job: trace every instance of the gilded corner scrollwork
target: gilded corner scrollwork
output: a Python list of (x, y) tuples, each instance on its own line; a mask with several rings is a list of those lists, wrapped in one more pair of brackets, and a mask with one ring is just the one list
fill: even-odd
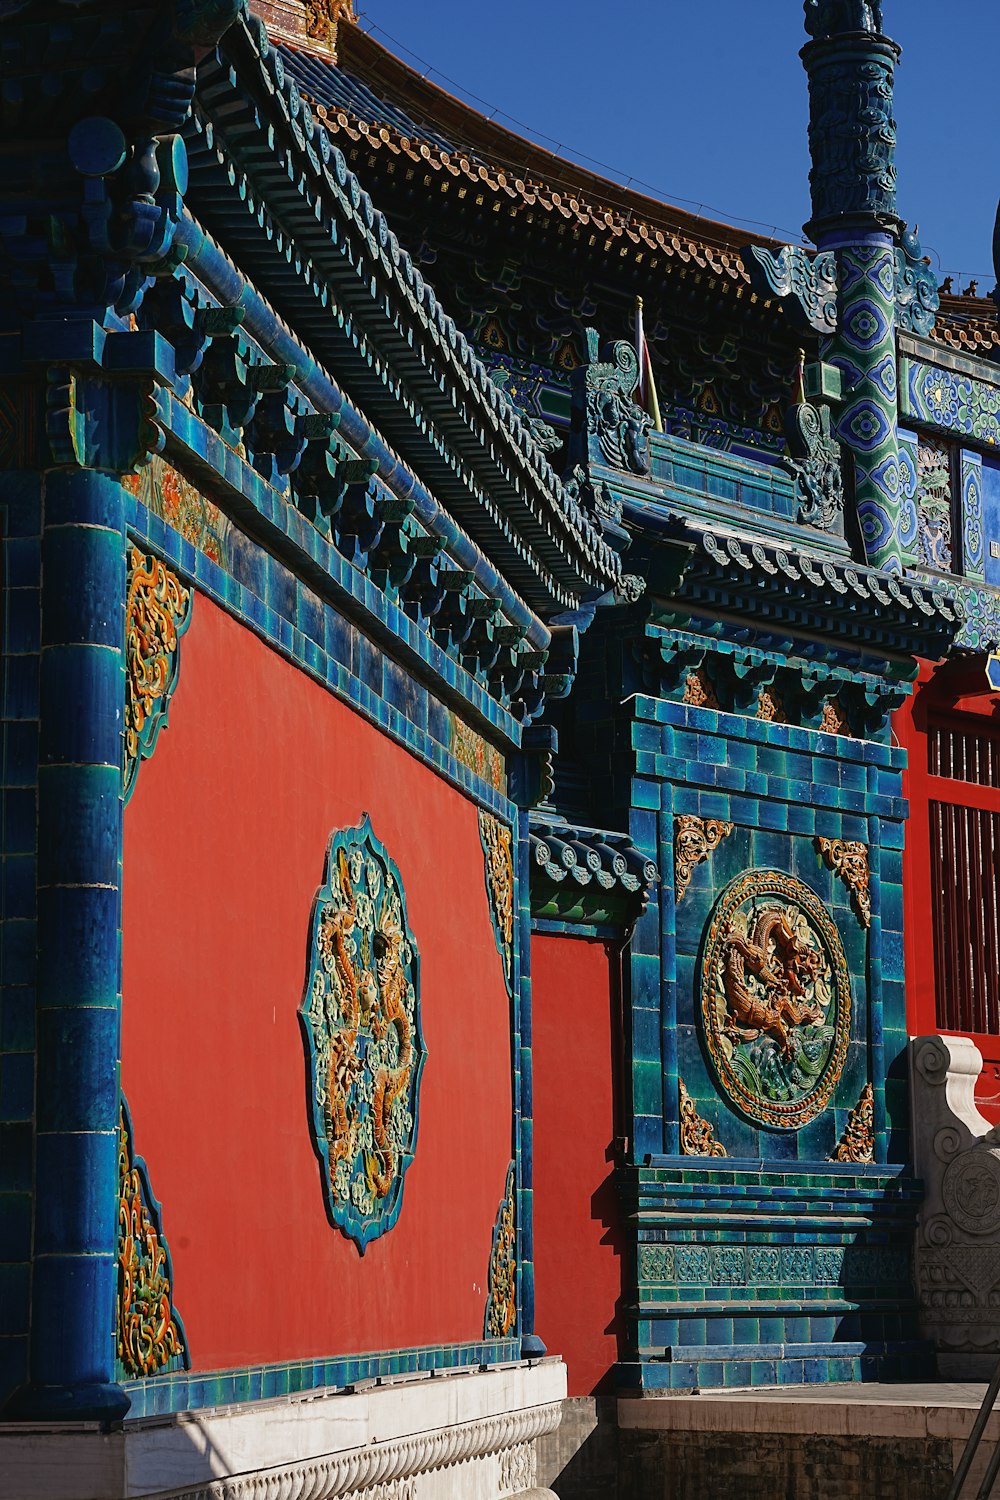
[(727, 1150), (716, 1138), (710, 1124), (698, 1114), (695, 1102), (689, 1095), (683, 1079), (679, 1077), (680, 1115), (680, 1145), (682, 1154), (689, 1156), (727, 1157)]
[(484, 1336), (488, 1339), (503, 1339), (513, 1336), (516, 1331), (517, 1317), (516, 1201), (515, 1163), (511, 1161), (507, 1173), (503, 1200), (500, 1205), (494, 1230), (489, 1264), (488, 1291), (484, 1323)]
[(851, 1112), (843, 1134), (832, 1154), (831, 1160), (844, 1163), (872, 1164), (875, 1160), (874, 1117), (874, 1099), (872, 1083), (868, 1082), (863, 1090), (856, 1105)]
[(733, 823), (715, 819), (705, 819), (692, 815), (678, 815), (674, 822), (675, 903), (679, 903), (687, 890), (696, 866), (708, 859), (710, 855), (733, 830)]
[(862, 842), (816, 837), (816, 846), (825, 863), (844, 883), (850, 891), (858, 919), (863, 927), (870, 928), (871, 922), (870, 877), (868, 849)]
[(118, 1260), (116, 1314), (116, 1352), (124, 1377), (139, 1378), (190, 1365), (183, 1325), (172, 1304), (172, 1271), (169, 1252), (162, 1233), (159, 1204), (152, 1194), (146, 1163), (134, 1153), (132, 1124), (127, 1105), (122, 1098), (119, 1116), (118, 1181), (119, 1201)]
[(177, 684), (179, 669), (179, 639), (190, 623), (193, 594), (157, 557), (147, 555), (134, 546), (129, 548), (126, 611), (125, 673), (126, 681), (124, 778), (123, 789), (126, 802), (133, 792), (140, 762), (152, 755), (159, 733), (166, 725), (170, 698)]
[(370, 1241), (392, 1229), (402, 1207), (403, 1177), (416, 1151), (420, 1077), (426, 1053), (420, 1023), (418, 950), (408, 923), (401, 875), (365, 814), (359, 826), (333, 833), (328, 847), (323, 882), (316, 895), (311, 918), (308, 972), (300, 1010), (309, 1069), (313, 1139), (320, 1162), (327, 1207), (332, 1221), (364, 1251)]
[(510, 827), (488, 812), (479, 809), (479, 832), (485, 860), (485, 871), (491, 918), (497, 947), (503, 962), (505, 980), (509, 991), (513, 978), (514, 926), (514, 890), (513, 833)]

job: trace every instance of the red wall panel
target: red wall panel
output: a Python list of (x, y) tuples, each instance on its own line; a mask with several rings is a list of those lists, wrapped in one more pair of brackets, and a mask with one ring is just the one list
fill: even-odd
[[(509, 1003), (490, 919), (475, 807), (448, 784), (301, 673), (201, 595), (181, 647), (180, 681), (153, 758), (142, 765), (125, 817), (123, 923), (123, 1083), (173, 1256), (175, 1295), (196, 1369), (481, 1339), (491, 1238), (511, 1151)], [(332, 829), (356, 824), (365, 810), (401, 871), (410, 923), (420, 951), (422, 1019), (426, 1046), (416, 1156), (406, 1174), (401, 1216), (394, 1230), (370, 1244), (364, 1256), (326, 1218), (318, 1163), (311, 1144), (303, 1045), (297, 1013), (306, 971), (310, 911)]]
[[(930, 803), (937, 798), (975, 806), (983, 803), (983, 788), (942, 780), (929, 774), (928, 730), (938, 715), (959, 726), (964, 720), (970, 729), (987, 721), (995, 722), (997, 698), (985, 690), (985, 674), (981, 664), (956, 662), (944, 665), (923, 661), (913, 695), (905, 701), (893, 718), (893, 728), (908, 757), (902, 790), (909, 802), (904, 851), (904, 911), (907, 994), (907, 1024), (911, 1035), (931, 1034), (945, 1030), (938, 1024), (934, 943), (935, 894), (932, 887)], [(976, 1099), (981, 1112), (993, 1123), (1000, 1123), (1000, 1037), (984, 1033), (969, 1033), (984, 1056), (984, 1067), (976, 1084)]]
[(592, 1394), (610, 1385), (611, 1370), (619, 1356), (622, 1237), (618, 1192), (613, 1179), (615, 1029), (612, 1017), (617, 985), (612, 986), (610, 954), (603, 943), (536, 935), (532, 941), (534, 1135), (533, 1140), (536, 1328), (550, 1351), (567, 1361), (569, 1396)]

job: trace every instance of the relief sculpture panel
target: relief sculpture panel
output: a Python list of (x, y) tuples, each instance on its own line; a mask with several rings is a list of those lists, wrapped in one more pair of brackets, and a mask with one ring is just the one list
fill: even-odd
[(723, 1093), (746, 1118), (769, 1128), (797, 1129), (825, 1108), (844, 1067), (850, 1035), (851, 997), (847, 962), (836, 926), (817, 896), (798, 879), (777, 870), (753, 870), (739, 877), (724, 890), (711, 914), (704, 939), (701, 968), (701, 1017), (704, 1041)]
[(300, 1011), (310, 1071), (313, 1133), (331, 1219), (364, 1250), (368, 1243), (394, 1226), (401, 1208), (403, 1177), (416, 1149), (419, 1085), (425, 1054), (419, 1014), (419, 953), (407, 920), (404, 892), (398, 868), (375, 835), (366, 814), (358, 827), (335, 832), (329, 844), (324, 881), (314, 900), (309, 945), (310, 966)]

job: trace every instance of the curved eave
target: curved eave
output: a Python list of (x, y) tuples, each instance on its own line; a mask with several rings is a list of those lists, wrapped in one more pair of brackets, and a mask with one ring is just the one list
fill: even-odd
[[(498, 387), (344, 162), (322, 127), (317, 127), (259, 28), (233, 26), (215, 63), (202, 68), (199, 100), (202, 143), (192, 163), (191, 199), (200, 216), (240, 259), (255, 254), (265, 257), (253, 268), (256, 281), (280, 304), (285, 291), (274, 278), (288, 279), (273, 258), (276, 246), (290, 265), (306, 258), (356, 332), (340, 342), (354, 381), (379, 387), (357, 391), (363, 401), (383, 392), (387, 370), (399, 375), (413, 400), (383, 403), (379, 419), (403, 458), (431, 482), (484, 549), (515, 569), (518, 587), (529, 589), (532, 553), (555, 585), (550, 608), (585, 593), (604, 592), (620, 575), (620, 560), (595, 523), (568, 496), (520, 414)], [(336, 341), (337, 324), (330, 307), (305, 305), (299, 292), (292, 315), (309, 343)], [(267, 247), (245, 201), (248, 191), (278, 233)], [(521, 537), (520, 556), (508, 555), (511, 525)], [(365, 335), (366, 352), (360, 351), (357, 329)]]

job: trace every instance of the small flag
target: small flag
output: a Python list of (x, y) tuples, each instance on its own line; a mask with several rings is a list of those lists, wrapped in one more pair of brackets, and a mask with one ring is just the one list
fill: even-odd
[(801, 347), (798, 351), (798, 357), (792, 390), (792, 405), (802, 405), (806, 401), (804, 380), (805, 370), (805, 351)]
[(652, 419), (655, 431), (663, 433), (663, 429), (649, 350), (643, 327), (643, 303), (641, 297), (637, 297), (635, 315), (635, 340), (639, 374), (639, 403)]

